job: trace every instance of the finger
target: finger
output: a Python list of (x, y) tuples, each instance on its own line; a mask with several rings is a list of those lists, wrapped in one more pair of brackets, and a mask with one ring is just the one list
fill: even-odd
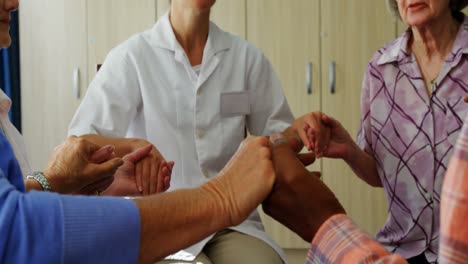
[(170, 177), (170, 173), (169, 166), (161, 166), (161, 175), (163, 179), (163, 181), (166, 177)]
[(160, 193), (164, 191), (164, 183), (163, 168), (166, 168), (167, 166), (167, 162), (163, 160), (159, 165), (159, 166), (156, 177), (157, 182), (156, 191), (158, 193)]
[(152, 188), (151, 188), (154, 183), (153, 182), (151, 174), (151, 163), (148, 158), (142, 161), (143, 164), (142, 169), (142, 179), (143, 195), (145, 196), (149, 194)]
[(115, 147), (111, 145), (107, 145), (105, 146), (100, 148), (95, 152), (92, 155), (90, 159), (91, 162), (99, 164), (108, 160), (115, 157)]
[(100, 164), (93, 164), (92, 168), (94, 171), (93, 175), (98, 175), (99, 178), (103, 178), (108, 177), (113, 175), (118, 168), (119, 167), (123, 164), (123, 160), (120, 158), (114, 158), (110, 160)]
[(142, 162), (140, 162), (136, 164), (135, 168), (136, 182), (138, 190), (141, 193), (143, 193), (143, 185), (142, 180), (143, 182), (142, 175), (143, 166)]
[(297, 133), (299, 136), (299, 137), (304, 145), (308, 150), (310, 147), (310, 145), (309, 138), (307, 137), (306, 130), (307, 132), (306, 125), (302, 128), (304, 129), (299, 129), (297, 132)]
[(468, 95), (467, 93), (464, 97), (464, 102), (467, 103), (468, 103)]
[(300, 161), (301, 161), (304, 166), (308, 166), (314, 163), (315, 161), (315, 153), (313, 152), (308, 153), (298, 154), (298, 157)]
[(170, 161), (169, 163), (168, 161), (168, 166), (171, 176), (172, 174), (172, 172), (175, 165), (175, 162), (174, 161)]
[(124, 156), (124, 159), (129, 161), (133, 163), (137, 163), (138, 162), (144, 158), (148, 156), (152, 149), (152, 145), (151, 144), (147, 145), (147, 146), (139, 148), (133, 152), (128, 154)]
[(164, 191), (167, 191), (170, 187), (170, 183), (171, 177), (165, 177), (164, 180)]

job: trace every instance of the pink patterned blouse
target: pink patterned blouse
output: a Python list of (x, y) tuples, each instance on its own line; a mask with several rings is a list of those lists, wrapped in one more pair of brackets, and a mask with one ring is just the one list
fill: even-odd
[(425, 83), (414, 55), (408, 50), (408, 42), (412, 34), (409, 29), (399, 38), (378, 51), (370, 62), (363, 84), (361, 129), (358, 135), (357, 141), (361, 148), (374, 157), (377, 163), (378, 172), (387, 197), (389, 212), (386, 224), (378, 232), (377, 239), (390, 251), (408, 258), (424, 253), (429, 262), (437, 261), (439, 239), (441, 187), (449, 159), (452, 155), (455, 142), (463, 124), (463, 120), (468, 108), (462, 97), (468, 92), (468, 19), (465, 18), (458, 32), (452, 51), (447, 57), (439, 75), (432, 86), (432, 96), (428, 95)]

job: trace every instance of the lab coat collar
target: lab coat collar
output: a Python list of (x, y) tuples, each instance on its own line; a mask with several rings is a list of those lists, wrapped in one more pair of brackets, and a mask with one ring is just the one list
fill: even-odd
[[(153, 28), (152, 38), (152, 42), (156, 47), (165, 49), (170, 50), (175, 52), (181, 47), (176, 38), (169, 20), (169, 12), (167, 12), (156, 24)], [(205, 50), (204, 58), (208, 58), (222, 51), (227, 50), (231, 48), (231, 42), (227, 33), (218, 28), (214, 23), (210, 22), (209, 34)]]
[(0, 115), (7, 115), (10, 110), (12, 103), (9, 97), (0, 89)]

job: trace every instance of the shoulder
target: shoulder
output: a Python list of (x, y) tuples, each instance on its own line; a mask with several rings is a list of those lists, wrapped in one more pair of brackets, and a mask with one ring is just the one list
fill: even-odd
[(144, 57), (152, 48), (150, 44), (151, 29), (150, 29), (143, 32), (137, 33), (133, 35), (125, 41), (119, 44), (115, 47), (109, 52), (108, 57), (117, 57), (123, 59), (129, 60), (133, 59), (136, 60), (141, 57)]

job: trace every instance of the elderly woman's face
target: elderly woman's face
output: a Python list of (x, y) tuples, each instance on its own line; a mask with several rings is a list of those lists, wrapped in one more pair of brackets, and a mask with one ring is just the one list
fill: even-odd
[(4, 48), (8, 47), (11, 43), (11, 39), (9, 31), (10, 31), (10, 26), (11, 12), (15, 11), (18, 8), (19, 2), (18, 0), (0, 0), (0, 48)]
[(450, 0), (397, 0), (400, 15), (403, 21), (410, 26), (422, 26), (434, 19), (441, 16), (446, 12), (450, 12), (449, 3)]

